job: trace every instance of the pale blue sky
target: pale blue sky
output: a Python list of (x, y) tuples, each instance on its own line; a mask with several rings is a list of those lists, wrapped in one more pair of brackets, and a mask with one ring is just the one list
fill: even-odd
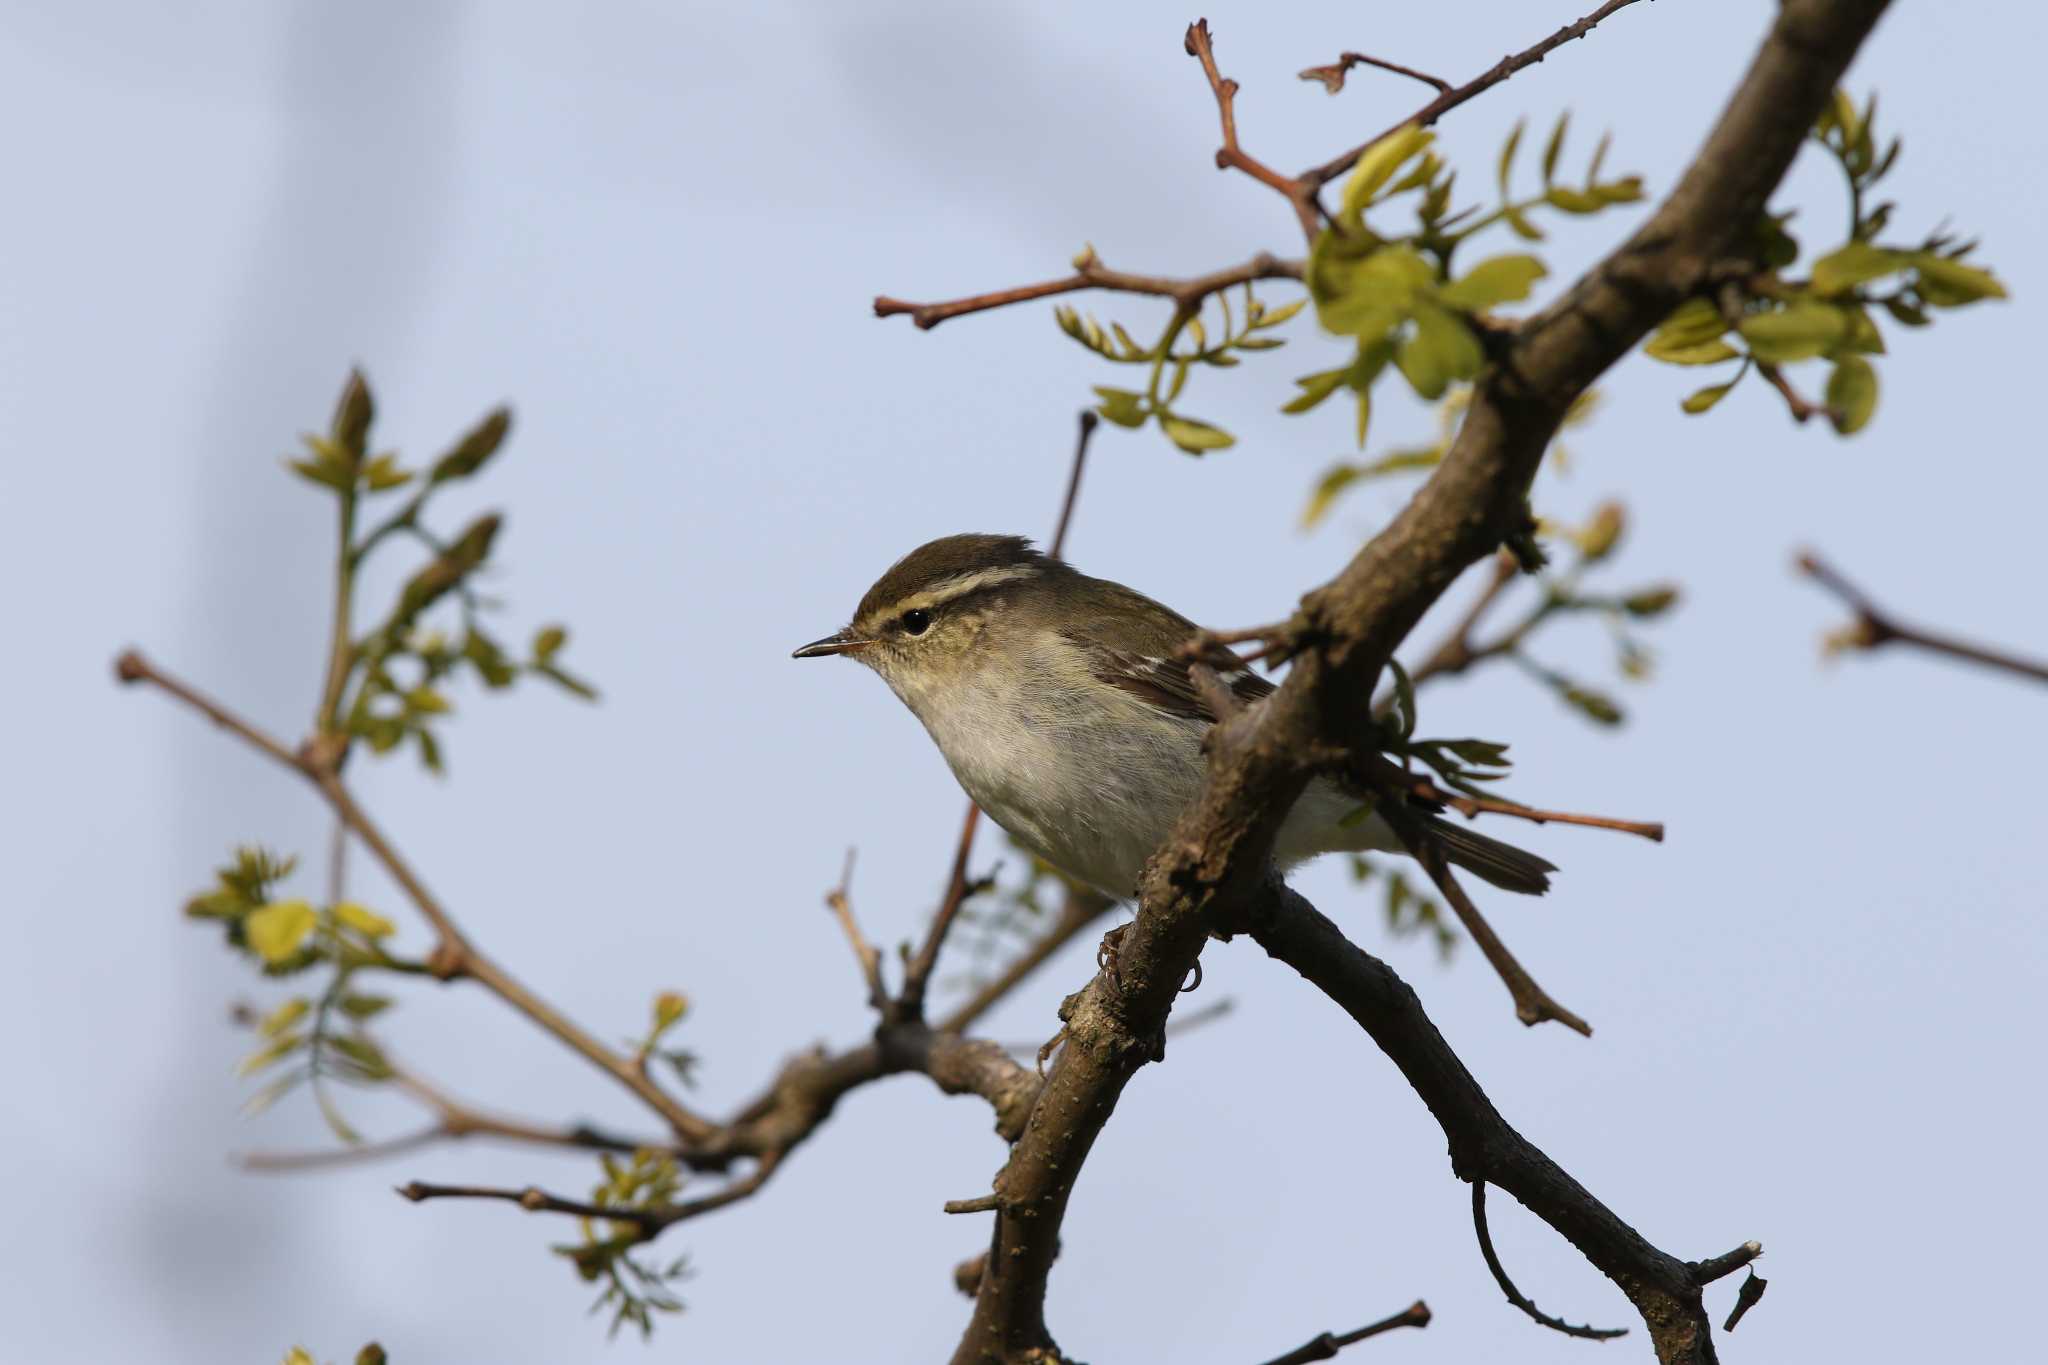
[[(380, 394), (380, 439), (422, 456), (502, 398), (519, 420), (481, 500), (510, 512), (501, 554), (511, 622), (570, 621), (571, 660), (606, 690), (597, 709), (538, 692), (458, 700), (447, 782), (363, 764), (362, 793), (482, 942), (602, 1036), (632, 1032), (656, 988), (688, 990), (707, 1107), (737, 1103), (792, 1049), (865, 1030), (861, 992), (818, 898), (857, 844), (859, 909), (878, 937), (908, 936), (935, 895), (960, 795), (912, 719), (864, 672), (790, 661), (903, 549), (947, 531), (1047, 529), (1078, 403), (1104, 367), (1057, 335), (1043, 305), (917, 331), (867, 316), (875, 292), (927, 299), (1053, 275), (1086, 240), (1119, 267), (1193, 272), (1295, 241), (1278, 199), (1212, 167), (1214, 106), (1179, 42), (1185, 8), (1131, 5), (5, 5), (0, 43), (13, 207), (0, 227), (0, 435), (8, 451), (0, 558), (16, 606), (0, 701), (15, 725), (0, 815), (15, 908), (0, 997), (15, 1072), (0, 1149), (18, 1231), (0, 1297), (23, 1360), (272, 1361), (294, 1340), (336, 1359), (376, 1335), (399, 1362), (599, 1360), (585, 1289), (545, 1247), (572, 1229), (498, 1206), (407, 1206), (388, 1191), (410, 1177), (584, 1187), (580, 1159), (475, 1147), (299, 1180), (239, 1175), (225, 1152), (323, 1140), (305, 1106), (244, 1123), (225, 1006), (253, 983), (176, 908), (238, 840), (316, 854), (325, 829), (307, 792), (158, 698), (114, 689), (107, 660), (132, 642), (287, 733), (311, 711), (329, 544), (325, 507), (275, 463), (360, 361)], [(1687, 586), (1625, 731), (1595, 734), (1504, 673), (1431, 695), (1429, 728), (1512, 740), (1526, 798), (1668, 820), (1664, 847), (1566, 829), (1526, 838), (1566, 869), (1548, 900), (1488, 902), (1506, 939), (1597, 1035), (1521, 1029), (1483, 962), (1384, 939), (1377, 902), (1318, 867), (1300, 885), (1411, 979), (1505, 1114), (1659, 1245), (1692, 1258), (1761, 1238), (1773, 1291), (1726, 1347), (1730, 1360), (1983, 1358), (2008, 1352), (2034, 1291), (2039, 1129), (2043, 693), (1907, 655), (1820, 667), (1814, 644), (1839, 611), (1787, 571), (1792, 547), (1811, 540), (1903, 613), (2048, 651), (2032, 545), (2047, 490), (2025, 396), (2040, 384), (2039, 11), (1900, 4), (1853, 75), (1908, 144), (1892, 182), (1904, 234), (1952, 216), (2015, 296), (1894, 341), (1877, 423), (1854, 442), (1793, 426), (1759, 388), (1694, 421), (1675, 410), (1696, 377), (1630, 359), (1545, 507), (1568, 516), (1620, 494), (1634, 513), (1622, 578)], [(1375, 1361), (1646, 1359), (1642, 1335), (1602, 1350), (1540, 1331), (1499, 1300), (1438, 1133), (1389, 1065), (1326, 1003), (1246, 944), (1211, 950), (1204, 995), (1241, 1006), (1134, 1082), (1079, 1184), (1048, 1309), (1062, 1345), (1081, 1359), (1237, 1364), (1428, 1299), (1436, 1325), (1357, 1348)], [(672, 1233), (697, 1264), (686, 1315), (619, 1359), (890, 1362), (944, 1358), (968, 1311), (947, 1276), (985, 1230), (938, 1207), (984, 1188), (1001, 1155), (983, 1109), (907, 1077), (858, 1093), (755, 1201)], [(1341, 563), (1397, 503), (1394, 486), (1356, 494), (1319, 534), (1292, 529), (1307, 484), (1345, 445), (1343, 417), (1279, 418), (1289, 382), (1339, 349), (1301, 329), (1290, 350), (1199, 381), (1186, 406), (1239, 432), (1236, 450), (1191, 462), (1151, 435), (1103, 434), (1070, 555), (1218, 626), (1268, 620)], [(1334, 101), (1292, 74), (1349, 46), (1463, 77), (1578, 14), (1578, 2), (1208, 7), (1249, 145), (1286, 167), (1319, 158), (1414, 107), (1420, 88), (1363, 73)], [(1768, 22), (1766, 0), (1642, 4), (1452, 119), (1443, 137), (1478, 186), (1514, 116), (1616, 131), (1610, 162), (1667, 189)], [(387, 1032), (404, 1057), (478, 1103), (631, 1125), (628, 1102), (478, 991), (412, 998)], [(1496, 1240), (1526, 1292), (1572, 1320), (1635, 1323), (1618, 1292), (1530, 1216), (1496, 1198)], [(989, 1025), (998, 1037), (1038, 1038), (1092, 967), (1076, 947)], [(1825, 166), (1804, 165), (1784, 197), (1819, 234), (1842, 212)], [(1545, 657), (1606, 682), (1607, 646), (1591, 625), (1546, 640)], [(1560, 234), (1551, 257), (1563, 274), (1625, 230), (1619, 217)], [(1382, 402), (1385, 442), (1425, 430), (1419, 406)], [(411, 1116), (365, 1101), (363, 1126), (391, 1133)]]

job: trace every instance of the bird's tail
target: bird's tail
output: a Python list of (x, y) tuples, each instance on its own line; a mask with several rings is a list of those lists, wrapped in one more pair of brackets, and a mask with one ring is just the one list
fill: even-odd
[(1549, 874), (1558, 869), (1545, 859), (1509, 844), (1475, 832), (1464, 826), (1439, 818), (1429, 820), (1432, 832), (1441, 843), (1449, 861), (1496, 887), (1521, 894), (1542, 895), (1549, 889)]

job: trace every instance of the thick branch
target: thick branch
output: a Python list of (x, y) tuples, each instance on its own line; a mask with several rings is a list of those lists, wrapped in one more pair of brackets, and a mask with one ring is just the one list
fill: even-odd
[[(1528, 527), (1527, 489), (1570, 403), (1684, 298), (1696, 292), (1751, 228), (1841, 74), (1884, 8), (1884, 0), (1787, 0), (1745, 79), (1674, 193), (1633, 238), (1511, 338), (1476, 384), (1470, 408), (1450, 451), (1412, 501), (1331, 583), (1306, 596), (1292, 624), (1295, 663), (1277, 693), (1211, 729), (1208, 780), (1143, 875), (1138, 917), (1119, 943), (1116, 979), (1101, 974), (1062, 1008), (1068, 1035), (1032, 1117), (995, 1186), (1005, 1201), (971, 1323), (954, 1357), (957, 1363), (1051, 1357), (1056, 1350), (1043, 1318), (1044, 1291), (1067, 1201), (1092, 1144), (1133, 1073), (1158, 1054), (1164, 1018), (1211, 930), (1232, 930), (1265, 881), (1273, 837), (1319, 761), (1334, 747), (1360, 754), (1373, 749), (1370, 708), (1358, 706), (1414, 623), (1466, 567)], [(1459, 1065), (1455, 1071), (1491, 1119), (1487, 1143), (1475, 1150), (1465, 1132), (1453, 1132), (1454, 1164), (1470, 1178), (1483, 1175), (1536, 1209), (1630, 1293), (1665, 1361), (1712, 1359), (1705, 1315), (1681, 1263), (1648, 1245), (1507, 1128)]]
[(1401, 1072), (1445, 1132), (1454, 1174), (1463, 1180), (1490, 1183), (1510, 1193), (1572, 1244), (1620, 1287), (1642, 1313), (1662, 1362), (1714, 1360), (1696, 1268), (1651, 1245), (1507, 1122), (1435, 1028), (1412, 989), (1384, 963), (1361, 950), (1301, 897), (1284, 889), (1267, 898), (1251, 915), (1252, 936), (1270, 955), (1293, 968), (1351, 1016)]
[(1871, 601), (1865, 594), (1809, 550), (1797, 558), (1798, 568), (1847, 603), (1856, 615), (1851, 627), (1830, 637), (1830, 644), (1844, 648), (1875, 649), (1894, 642), (2048, 683), (2048, 664), (1903, 623)]

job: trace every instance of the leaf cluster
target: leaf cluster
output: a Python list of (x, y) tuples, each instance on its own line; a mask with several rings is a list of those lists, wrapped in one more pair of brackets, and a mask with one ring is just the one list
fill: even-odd
[(1227, 291), (1214, 296), (1220, 315), (1220, 327), (1212, 340), (1200, 310), (1177, 310), (1160, 337), (1150, 346), (1139, 346), (1120, 323), (1112, 321), (1107, 331), (1092, 317), (1066, 306), (1055, 307), (1055, 319), (1063, 332), (1094, 353), (1115, 363), (1148, 366), (1150, 378), (1144, 391), (1096, 385), (1097, 412), (1106, 420), (1134, 430), (1155, 421), (1162, 433), (1182, 452), (1197, 456), (1234, 445), (1235, 437), (1211, 423), (1174, 410), (1193, 367), (1234, 368), (1245, 353), (1279, 348), (1285, 339), (1267, 334), (1303, 310), (1305, 299), (1270, 309), (1256, 297), (1248, 281), (1243, 288), (1241, 325), (1232, 311)]
[[(690, 1273), (686, 1255), (665, 1263), (652, 1262), (634, 1253), (651, 1236), (644, 1221), (581, 1218), (582, 1241), (551, 1248), (571, 1262), (581, 1280), (603, 1286), (590, 1312), (612, 1311), (611, 1334), (630, 1322), (646, 1337), (651, 1335), (654, 1313), (680, 1313), (685, 1306), (673, 1287)], [(590, 1203), (607, 1208), (657, 1214), (670, 1210), (687, 1177), (674, 1156), (643, 1148), (624, 1161), (610, 1153), (600, 1154), (603, 1177), (594, 1189)]]
[[(489, 690), (508, 689), (524, 676), (540, 676), (581, 698), (595, 699), (594, 688), (562, 667), (559, 657), (568, 635), (555, 624), (536, 631), (524, 657), (516, 656), (482, 627), (481, 617), (493, 604), (475, 586), (488, 573), (503, 520), (493, 512), (476, 517), (448, 540), (427, 526), (425, 515), (438, 492), (479, 475), (498, 454), (510, 429), (510, 412), (494, 409), (425, 468), (407, 469), (396, 452), (368, 453), (376, 406), (362, 374), (351, 374), (326, 434), (304, 436), (307, 456), (286, 461), (291, 470), (332, 493), (339, 503), (343, 542), (338, 572), (345, 631), (364, 564), (396, 542), (411, 542), (424, 558), (403, 580), (389, 607), (370, 630), (341, 642), (323, 705), (322, 728), (366, 743), (373, 753), (389, 753), (410, 739), (428, 770), (442, 772), (444, 759), (436, 725), (453, 709), (445, 686), (467, 671)], [(406, 488), (413, 494), (374, 527), (358, 534), (357, 521), (382, 496)], [(459, 608), (459, 631), (429, 625), (436, 608), (451, 601)]]
[(1938, 233), (1913, 246), (1880, 242), (1896, 205), (1890, 201), (1872, 202), (1872, 193), (1897, 162), (1902, 143), (1896, 136), (1884, 144), (1877, 134), (1875, 95), (1860, 109), (1839, 90), (1813, 130), (1812, 139), (1838, 164), (1846, 180), (1849, 205), (1848, 241), (1815, 259), (1803, 280), (1785, 273), (1798, 262), (1801, 246), (1789, 229), (1792, 213), (1768, 215), (1758, 224), (1749, 250), (1759, 268), (1711, 298), (1694, 298), (1681, 305), (1645, 343), (1647, 356), (1683, 367), (1736, 362), (1732, 376), (1694, 391), (1680, 403), (1685, 412), (1698, 415), (1713, 408), (1752, 371), (1774, 379), (1780, 366), (1814, 360), (1829, 362), (1822, 409), (1838, 433), (1848, 436), (1864, 428), (1875, 413), (1880, 384), (1870, 357), (1886, 353), (1885, 339), (1873, 310), (1880, 310), (1902, 327), (1928, 326), (1933, 312), (2006, 297), (2004, 286), (1990, 271), (1966, 259), (1976, 246)]
[[(1370, 425), (1372, 388), (1390, 362), (1421, 399), (1438, 401), (1453, 384), (1475, 377), (1486, 358), (1484, 335), (1498, 326), (1489, 316), (1493, 309), (1526, 299), (1549, 269), (1539, 256), (1527, 253), (1501, 254), (1454, 273), (1454, 255), (1472, 238), (1502, 224), (1528, 242), (1544, 240), (1532, 215), (1544, 207), (1582, 216), (1642, 198), (1638, 177), (1601, 180), (1606, 139), (1591, 160), (1583, 186), (1566, 186), (1556, 179), (1569, 119), (1559, 118), (1541, 159), (1542, 193), (1517, 201), (1510, 186), (1523, 128), (1519, 123), (1504, 145), (1498, 164), (1499, 205), (1481, 216), (1477, 206), (1451, 211), (1456, 174), (1432, 148), (1434, 133), (1411, 125), (1390, 134), (1362, 153), (1345, 185), (1339, 210), (1311, 249), (1306, 281), (1324, 330), (1354, 339), (1351, 364), (1298, 378), (1299, 393), (1282, 411), (1308, 412), (1342, 388), (1351, 392), (1356, 408), (1356, 441), (1362, 450)], [(1367, 216), (1410, 192), (1415, 195), (1415, 224), (1402, 234), (1375, 230)]]
[(291, 995), (264, 1013), (248, 1012), (247, 1020), (262, 1041), (239, 1065), (240, 1076), (271, 1075), (246, 1104), (251, 1113), (260, 1111), (303, 1083), (310, 1086), (329, 1125), (344, 1142), (360, 1140), (339, 1113), (324, 1085), (328, 1079), (365, 1086), (391, 1079), (392, 1067), (363, 1027), (392, 1005), (390, 996), (357, 991), (354, 982), (362, 970), (423, 971), (423, 967), (392, 957), (384, 946), (397, 927), (387, 918), (351, 900), (320, 907), (303, 898), (279, 897), (276, 887), (293, 872), (297, 860), (243, 847), (229, 864), (216, 872), (216, 886), (187, 900), (186, 916), (221, 923), (229, 946), (248, 957), (266, 977), (281, 978), (326, 969), (327, 981), (319, 993)]

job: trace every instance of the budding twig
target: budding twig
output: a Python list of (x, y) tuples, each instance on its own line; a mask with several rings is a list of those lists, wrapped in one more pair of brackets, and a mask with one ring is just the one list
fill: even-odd
[(1902, 623), (1875, 604), (1864, 593), (1811, 551), (1802, 552), (1796, 559), (1797, 568), (1846, 602), (1856, 614), (1852, 627), (1831, 637), (1832, 644), (1872, 650), (1888, 643), (1898, 643), (2048, 683), (2048, 664)]

